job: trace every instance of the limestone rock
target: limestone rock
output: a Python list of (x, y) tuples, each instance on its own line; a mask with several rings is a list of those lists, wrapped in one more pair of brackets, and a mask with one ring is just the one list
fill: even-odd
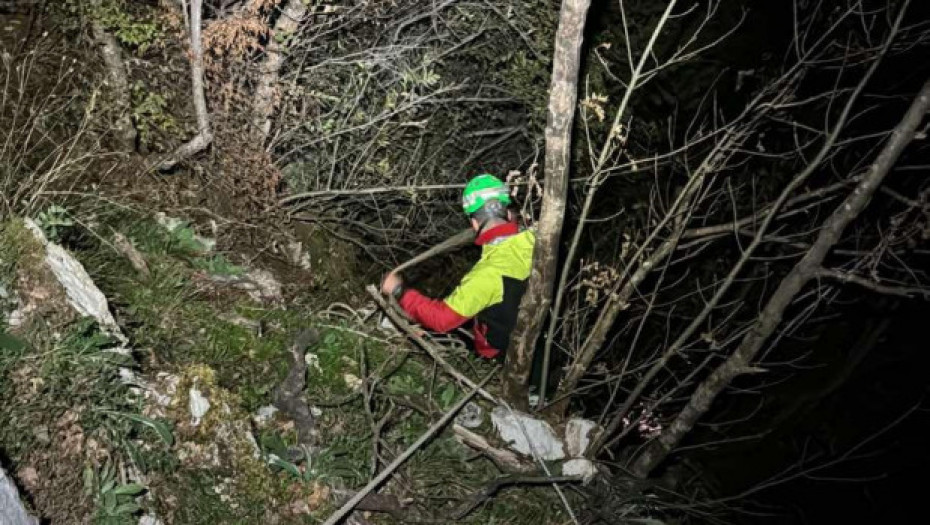
[(38, 525), (38, 520), (27, 513), (20, 499), (18, 491), (13, 481), (9, 478), (4, 470), (0, 467), (0, 523), (7, 525)]
[(191, 388), (189, 391), (189, 408), (192, 419), (191, 425), (198, 426), (210, 408), (210, 403), (197, 388)]
[(62, 247), (47, 240), (41, 229), (31, 219), (25, 219), (25, 224), (38, 241), (45, 247), (45, 262), (65, 291), (72, 307), (81, 315), (94, 318), (102, 329), (123, 343), (128, 341), (118, 326), (110, 311), (107, 299), (93, 281), (82, 264)]
[(587, 459), (581, 458), (576, 458), (566, 461), (562, 466), (562, 476), (580, 476), (585, 484), (591, 481), (597, 473), (597, 469), (593, 462)]
[(550, 425), (545, 421), (531, 417), (527, 414), (499, 406), (492, 411), (491, 418), (494, 426), (502, 440), (508, 443), (513, 450), (530, 457), (536, 457), (547, 461), (563, 459), (565, 455), (563, 442), (558, 438)]
[(565, 440), (567, 452), (569, 457), (583, 457), (589, 445), (591, 440), (599, 429), (598, 425), (593, 421), (579, 418), (575, 418), (568, 421), (565, 428)]

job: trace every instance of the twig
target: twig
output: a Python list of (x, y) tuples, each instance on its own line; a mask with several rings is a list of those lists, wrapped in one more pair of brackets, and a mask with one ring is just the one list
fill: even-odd
[(823, 268), (816, 272), (817, 277), (833, 279), (843, 283), (852, 283), (873, 291), (882, 294), (911, 298), (916, 295), (920, 295), (930, 299), (930, 289), (915, 287), (885, 285), (852, 273), (831, 269)]
[(470, 392), (463, 397), (422, 435), (376, 477), (369, 482), (366, 486), (327, 519), (323, 525), (335, 525), (354, 509), (356, 505), (379, 486), (398, 468), (449, 422), (481, 389), (494, 375), (498, 371), (495, 369), (484, 378), (479, 385), (474, 386)]

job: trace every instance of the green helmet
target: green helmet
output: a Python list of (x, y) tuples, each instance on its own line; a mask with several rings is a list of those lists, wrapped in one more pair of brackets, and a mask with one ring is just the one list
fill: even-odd
[(507, 187), (505, 183), (495, 176), (490, 174), (481, 174), (470, 180), (466, 186), (463, 193), (463, 208), (466, 214), (470, 215), (481, 209), (489, 200), (496, 200), (505, 205), (509, 205), (511, 201)]

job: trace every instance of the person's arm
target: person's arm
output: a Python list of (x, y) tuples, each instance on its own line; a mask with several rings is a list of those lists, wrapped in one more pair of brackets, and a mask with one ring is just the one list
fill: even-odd
[(448, 332), (453, 330), (468, 321), (469, 317), (461, 316), (451, 308), (442, 300), (429, 298), (415, 289), (405, 289), (398, 303), (412, 319), (427, 329), (436, 332)]
[(430, 298), (413, 289), (404, 289), (398, 303), (411, 318), (429, 330), (439, 332), (449, 332), (460, 326), (486, 308), (500, 299), (501, 290), (495, 289), (493, 277), (487, 275), (478, 268), (473, 268), (450, 295), (443, 300)]

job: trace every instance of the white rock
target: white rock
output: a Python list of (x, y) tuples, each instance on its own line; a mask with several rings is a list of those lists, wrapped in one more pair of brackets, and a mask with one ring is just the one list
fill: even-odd
[(287, 246), (287, 250), (292, 264), (304, 270), (311, 270), (312, 264), (309, 253), (304, 250), (302, 242), (298, 241), (290, 241)]
[(309, 407), (311, 415), (316, 418), (322, 416), (323, 412), (321, 409), (315, 406), (311, 406)]
[(597, 468), (590, 460), (582, 458), (576, 458), (566, 461), (562, 466), (562, 476), (577, 476), (582, 477), (584, 483), (587, 483), (591, 481), (597, 473)]
[(244, 277), (255, 286), (246, 288), (247, 292), (253, 300), (260, 301), (272, 301), (277, 302), (283, 299), (281, 283), (269, 271), (260, 269), (252, 269)]
[(349, 373), (345, 373), (343, 376), (344, 381), (349, 388), (354, 391), (359, 390), (362, 385), (362, 380), (358, 377), (353, 374)]
[(591, 420), (576, 418), (568, 421), (565, 428), (565, 437), (566, 451), (570, 457), (582, 457), (587, 449), (594, 434), (591, 432), (599, 426)]
[(154, 515), (144, 515), (139, 519), (138, 525), (164, 525), (164, 523)]
[(121, 331), (109, 310), (107, 299), (95, 284), (81, 263), (60, 246), (47, 240), (39, 227), (31, 219), (25, 219), (25, 225), (44, 246), (46, 251), (45, 262), (65, 290), (70, 304), (80, 315), (93, 317), (105, 331), (123, 343), (129, 342)]
[(455, 422), (463, 427), (471, 429), (479, 427), (483, 421), (484, 411), (478, 403), (470, 402), (464, 406), (460, 412), (455, 418)]
[(0, 468), (0, 522), (4, 525), (38, 525), (38, 520), (27, 513), (20, 499), (18, 491), (15, 485), (2, 468)]
[(257, 424), (262, 425), (266, 424), (271, 421), (278, 409), (272, 405), (268, 405), (259, 408), (256, 413), (253, 417), (253, 419)]
[(316, 353), (309, 352), (305, 354), (304, 359), (307, 366), (314, 369), (320, 373), (322, 373), (322, 369), (320, 365), (319, 357)]
[(189, 392), (189, 408), (192, 418), (192, 425), (197, 426), (199, 425), (203, 417), (208, 411), (211, 406), (209, 400), (206, 399), (197, 388), (191, 388)]
[(397, 328), (387, 315), (382, 317), (379, 323), (379, 329), (388, 332), (395, 333), (399, 333)]
[(544, 421), (532, 417), (526, 414), (503, 407), (498, 406), (492, 411), (491, 418), (494, 426), (502, 440), (508, 443), (513, 450), (527, 456), (536, 457), (547, 461), (563, 459), (565, 456), (563, 444), (558, 438), (550, 425)]

